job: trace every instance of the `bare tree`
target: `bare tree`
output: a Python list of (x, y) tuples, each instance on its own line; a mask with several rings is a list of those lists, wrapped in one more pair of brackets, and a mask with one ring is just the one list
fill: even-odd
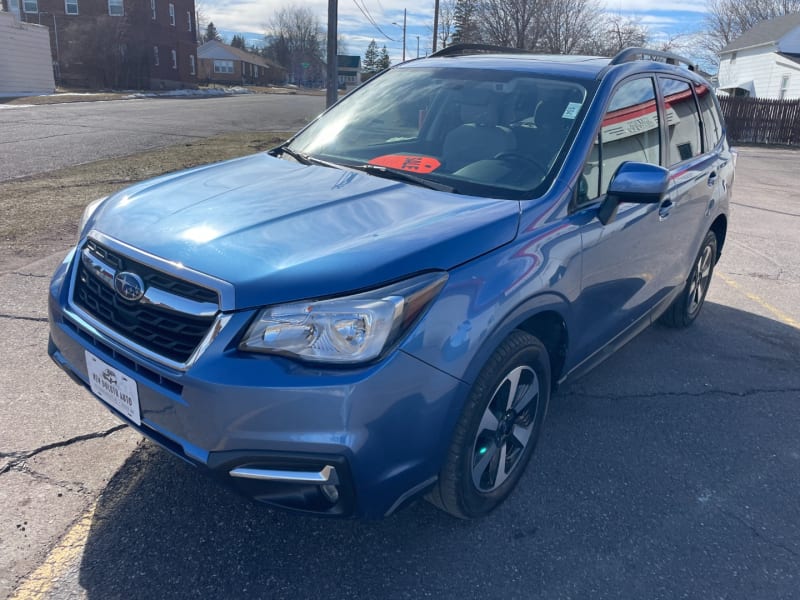
[(594, 35), (586, 41), (581, 51), (588, 54), (603, 56), (614, 56), (623, 49), (629, 47), (643, 47), (648, 45), (649, 31), (638, 19), (623, 16), (620, 14), (607, 14), (601, 15), (594, 30)]
[[(483, 39), (489, 43), (523, 49), (534, 48), (538, 42), (538, 28), (532, 27), (534, 16), (539, 13), (545, 0), (483, 0), (479, 7), (480, 19)], [(537, 35), (531, 36), (534, 31)]]
[(706, 36), (705, 47), (715, 53), (761, 21), (772, 19), (787, 14), (800, 12), (800, 0), (707, 0), (706, 6), (705, 31)]
[(584, 52), (587, 47), (591, 47), (593, 41), (599, 35), (598, 26), (602, 21), (603, 12), (599, 0), (546, 0), (537, 19), (541, 19), (541, 36), (537, 49), (547, 53), (562, 54), (571, 54)]
[(290, 81), (313, 84), (324, 81), (324, 67), (323, 58), (325, 48), (322, 25), (313, 11), (309, 7), (293, 6), (281, 8), (275, 15), (269, 26), (265, 36), (267, 43), (264, 55), (286, 68)]
[(455, 28), (454, 14), (455, 6), (455, 0), (440, 0), (439, 7), (438, 32), (437, 33), (438, 39), (442, 48), (446, 48), (451, 43)]

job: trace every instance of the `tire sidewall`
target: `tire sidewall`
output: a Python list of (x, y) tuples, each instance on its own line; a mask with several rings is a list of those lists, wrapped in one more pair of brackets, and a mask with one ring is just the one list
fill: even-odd
[[(459, 507), (466, 517), (484, 516), (502, 502), (511, 492), (524, 472), (537, 444), (550, 397), (550, 369), (547, 351), (536, 338), (522, 331), (515, 331), (490, 359), (481, 371), (472, 388), (462, 419), (466, 419), (466, 426), (460, 439), (455, 441), (460, 447), (456, 486)], [(499, 385), (510, 371), (521, 365), (529, 366), (535, 371), (539, 384), (539, 397), (531, 436), (522, 454), (508, 478), (496, 489), (489, 492), (481, 492), (475, 488), (472, 478), (472, 466), (473, 448), (478, 428), (487, 407)], [(508, 356), (502, 356), (504, 352), (509, 352)]]
[[(717, 247), (717, 241), (716, 236), (713, 232), (709, 231), (706, 236), (701, 247), (694, 260), (693, 265), (682, 296), (682, 317), (686, 325), (690, 324), (695, 320), (702, 310), (710, 286), (710, 282), (716, 261)], [(690, 312), (691, 300), (691, 295), (690, 291), (692, 282), (698, 270), (699, 262), (705, 251), (710, 245), (712, 254), (711, 271), (709, 274), (709, 281), (704, 290), (698, 306), (694, 312)]]

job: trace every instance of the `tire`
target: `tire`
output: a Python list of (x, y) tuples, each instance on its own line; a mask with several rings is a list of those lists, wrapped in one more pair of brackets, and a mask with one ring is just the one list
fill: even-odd
[(685, 328), (692, 324), (701, 311), (710, 283), (717, 257), (717, 238), (713, 231), (709, 231), (704, 240), (683, 290), (659, 319), (660, 324), (673, 328)]
[(462, 519), (478, 518), (487, 514), (504, 501), (520, 479), (537, 443), (550, 396), (550, 366), (547, 350), (540, 341), (530, 334), (516, 329), (498, 348), (483, 367), (472, 387), (464, 410), (457, 426), (436, 486), (427, 499), (447, 513)]

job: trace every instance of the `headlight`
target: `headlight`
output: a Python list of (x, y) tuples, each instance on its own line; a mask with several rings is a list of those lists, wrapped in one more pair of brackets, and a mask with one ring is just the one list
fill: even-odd
[(314, 362), (348, 364), (367, 362), (376, 358), (403, 335), (428, 306), (447, 280), (447, 273), (436, 272), (418, 276), (405, 281), (372, 291), (333, 299), (292, 303), (265, 308), (259, 314), (239, 344), (239, 350), (286, 355)]
[(97, 208), (107, 197), (102, 198), (98, 199), (91, 202), (85, 208), (79, 225), (78, 232), (79, 238), (83, 233), (84, 228), (94, 212)]

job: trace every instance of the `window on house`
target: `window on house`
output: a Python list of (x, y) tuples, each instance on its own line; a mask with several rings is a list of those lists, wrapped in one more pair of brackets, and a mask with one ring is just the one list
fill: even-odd
[(110, 16), (124, 16), (124, 11), (123, 0), (108, 0), (108, 11)]
[(154, 62), (154, 66), (160, 66), (159, 50), (158, 46), (154, 46), (153, 49)]
[(170, 3), (169, 6), (169, 14), (170, 24), (171, 26), (175, 26), (175, 11), (174, 4)]
[(196, 72), (196, 60), (194, 55), (190, 55), (189, 60), (190, 58), (190, 74), (195, 76)]
[(782, 76), (781, 81), (779, 93), (779, 99), (783, 100), (785, 97), (788, 90), (790, 79), (790, 75), (787, 74)]
[(177, 70), (177, 54), (175, 49), (172, 49), (171, 52), (172, 64), (172, 68), (176, 70)]
[(38, 0), (24, 0), (23, 5), (23, 11), (26, 13), (38, 13)]
[(191, 32), (193, 29), (192, 20), (192, 16), (191, 11), (186, 11), (187, 23), (187, 30)]
[(257, 65), (254, 65), (254, 77), (258, 77), (259, 71), (259, 70)]
[(214, 60), (214, 73), (227, 74), (234, 74), (234, 65), (233, 61), (227, 60)]
[(78, 0), (65, 0), (65, 13), (68, 15), (78, 15), (79, 13), (78, 4)]
[(156, 9), (156, 0), (150, 0), (151, 14), (151, 18), (152, 20), (156, 20), (157, 16)]

